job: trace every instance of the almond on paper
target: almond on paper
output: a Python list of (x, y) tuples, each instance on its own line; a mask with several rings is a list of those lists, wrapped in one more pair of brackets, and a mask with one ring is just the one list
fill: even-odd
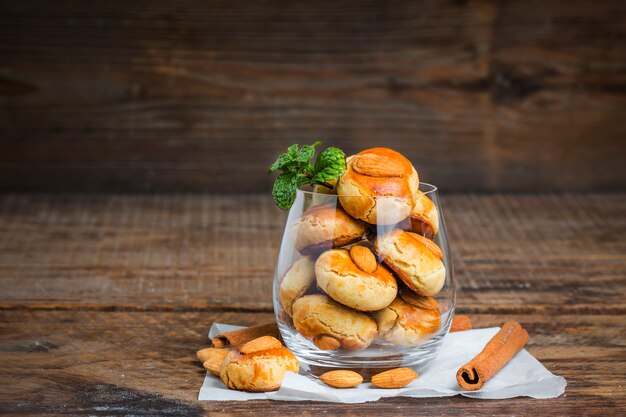
[(261, 351), (266, 350), (278, 348), (282, 347), (282, 343), (277, 339), (271, 336), (263, 336), (252, 340), (242, 345), (239, 349), (240, 353), (247, 354)]
[(374, 273), (376, 270), (378, 265), (376, 259), (376, 258), (370, 249), (364, 246), (356, 245), (358, 246), (353, 246), (350, 250), (350, 256), (355, 264), (362, 270), (367, 273)]
[(225, 356), (222, 358), (213, 358), (208, 360), (203, 363), (203, 367), (212, 374), (218, 376), (220, 375), (220, 371), (222, 363), (224, 362)]
[(380, 388), (386, 388), (390, 389), (395, 388), (400, 388), (406, 386), (418, 377), (418, 374), (409, 368), (396, 368), (374, 375), (371, 379), (372, 386), (373, 385)]
[(336, 388), (351, 388), (356, 386), (363, 382), (363, 379), (361, 375), (353, 371), (347, 370), (336, 370), (325, 373), (319, 377), (321, 381), (330, 386)]
[(229, 351), (225, 349), (215, 348), (208, 348), (197, 352), (197, 355), (203, 364), (203, 367), (208, 371), (215, 375), (219, 375), (221, 365), (227, 355), (228, 355)]
[(403, 177), (405, 173), (405, 168), (401, 163), (388, 157), (375, 154), (366, 154), (355, 157), (352, 167), (357, 173), (373, 177)]
[(203, 363), (209, 360), (222, 357), (222, 359), (227, 355), (229, 351), (225, 349), (217, 348), (208, 348), (197, 351), (196, 354), (199, 360)]

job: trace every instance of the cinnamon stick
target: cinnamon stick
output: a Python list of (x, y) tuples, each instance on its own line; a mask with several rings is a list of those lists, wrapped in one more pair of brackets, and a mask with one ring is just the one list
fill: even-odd
[(223, 333), (216, 335), (212, 340), (213, 347), (220, 348), (233, 348), (254, 339), (263, 336), (272, 336), (276, 338), (280, 338), (280, 334), (276, 322), (272, 322)]
[(449, 332), (453, 332), (469, 330), (473, 329), (471, 321), (469, 317), (465, 315), (455, 315), (452, 320), (451, 326)]
[(500, 330), (487, 344), (480, 354), (459, 369), (456, 376), (459, 386), (465, 390), (471, 391), (479, 389), (521, 350), (528, 340), (528, 334), (517, 321), (509, 321), (504, 324)]

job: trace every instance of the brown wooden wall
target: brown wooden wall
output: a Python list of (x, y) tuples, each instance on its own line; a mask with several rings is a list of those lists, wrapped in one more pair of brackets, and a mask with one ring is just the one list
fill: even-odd
[(626, 1), (358, 1), (35, 1), (19, 0), (0, 3), (0, 191), (142, 192), (151, 191), (267, 192), (272, 180), (263, 172), (276, 154), (288, 145), (322, 139), (350, 151), (383, 144), (405, 153), (415, 162), (423, 180), (436, 183), (447, 191), (626, 190)]

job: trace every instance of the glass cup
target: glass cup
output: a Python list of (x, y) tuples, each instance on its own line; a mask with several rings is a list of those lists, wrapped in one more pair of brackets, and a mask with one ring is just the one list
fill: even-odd
[[(289, 214), (283, 235), (274, 278), (273, 299), (276, 318), (284, 343), (297, 357), (303, 370), (315, 376), (334, 369), (350, 369), (362, 374), (367, 380), (372, 374), (402, 366), (421, 371), (436, 357), (450, 326), (455, 311), (455, 285), (444, 218), (436, 186), (421, 182), (420, 191), (435, 212), (435, 227), (419, 215), (420, 203), (408, 218), (403, 199), (398, 197), (375, 197), (376, 225), (354, 219), (344, 211), (337, 195), (299, 190)], [(350, 250), (354, 245), (367, 247), (375, 256), (363, 271), (355, 261)], [(341, 197), (344, 204), (358, 203), (363, 196)], [(437, 274), (438, 282), (422, 287), (420, 280), (431, 280)], [(324, 265), (334, 270), (329, 281)], [(372, 260), (377, 260), (376, 272), (372, 272)], [(380, 277), (387, 279), (385, 285), (378, 286)], [(401, 246), (407, 237), (410, 250)], [(413, 254), (408, 264), (404, 254)], [(397, 296), (388, 285), (397, 286)], [(436, 268), (437, 273), (431, 273), (429, 268)], [(335, 274), (338, 270), (346, 276)]]

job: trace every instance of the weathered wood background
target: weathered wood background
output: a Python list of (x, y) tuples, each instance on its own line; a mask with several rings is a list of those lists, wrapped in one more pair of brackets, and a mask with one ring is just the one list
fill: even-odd
[(626, 188), (626, 2), (620, 1), (276, 1), (95, 1), (7, 1), (0, 3), (0, 191), (91, 192), (175, 191), (232, 192), (267, 191), (272, 180), (263, 173), (275, 154), (293, 142), (306, 143), (321, 138), (350, 152), (382, 144), (404, 152), (415, 162), (425, 181), (433, 182), (450, 191), (622, 190)]
[[(626, 1), (126, 1), (0, 1), (0, 415), (232, 415), (261, 412), (274, 416), (369, 415), (615, 415), (626, 408), (626, 319)], [(196, 402), (204, 372), (193, 353), (207, 344), (206, 334), (212, 321), (252, 324), (272, 317), (271, 284), (285, 214), (273, 206), (268, 195), (271, 179), (264, 171), (277, 153), (293, 142), (310, 143), (318, 138), (351, 152), (371, 146), (389, 145), (413, 159), (423, 180), (441, 185), (458, 285), (458, 312), (469, 314), (477, 327), (497, 325), (510, 318), (520, 321), (530, 332), (529, 351), (552, 371), (568, 380), (566, 395), (554, 400), (477, 401), (459, 397), (421, 400), (387, 399), (371, 404), (338, 407), (323, 403), (246, 402)]]
[(538, 416), (619, 415), (626, 407), (624, 380), (626, 369), (626, 194), (592, 194), (588, 195), (457, 195), (443, 198), (457, 278), (457, 311), (470, 315), (476, 327), (496, 326), (509, 319), (519, 320), (530, 332), (529, 351), (554, 373), (568, 379), (566, 395), (554, 400), (517, 399), (480, 401), (461, 397), (421, 399), (394, 398), (371, 403), (340, 406), (326, 403), (250, 402), (197, 402), (197, 395), (205, 374), (194, 352), (208, 345), (207, 332), (213, 321), (247, 325), (273, 319), (271, 295), (273, 271), (284, 218), (268, 196), (134, 196), (54, 196), (0, 195), (0, 415), (171, 415), (366, 416), (521, 415)]

